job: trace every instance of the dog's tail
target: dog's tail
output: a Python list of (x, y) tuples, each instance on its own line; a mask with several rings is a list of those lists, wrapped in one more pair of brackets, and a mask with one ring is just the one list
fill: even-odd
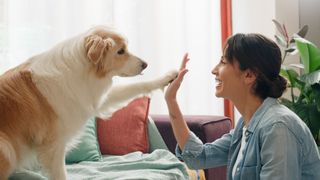
[(17, 157), (16, 152), (13, 146), (10, 142), (8, 137), (4, 134), (0, 132), (0, 180), (7, 179), (10, 174), (14, 169), (14, 167), (17, 162)]

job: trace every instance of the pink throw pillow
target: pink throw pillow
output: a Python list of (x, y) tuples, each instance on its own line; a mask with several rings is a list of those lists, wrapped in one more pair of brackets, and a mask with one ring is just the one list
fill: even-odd
[(98, 139), (100, 150), (102, 154), (115, 155), (122, 155), (136, 151), (140, 151), (144, 153), (149, 152), (148, 125), (148, 115), (150, 99), (147, 97), (141, 97), (143, 98), (138, 98), (129, 103), (127, 106), (115, 112), (110, 119), (105, 121), (101, 119), (97, 118), (97, 131)]

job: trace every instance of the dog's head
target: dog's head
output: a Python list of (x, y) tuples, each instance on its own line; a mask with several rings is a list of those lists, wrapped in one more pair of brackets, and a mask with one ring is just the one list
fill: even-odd
[(85, 38), (85, 45), (86, 55), (91, 65), (91, 67), (97, 75), (99, 77), (104, 77), (108, 74), (110, 74), (125, 77), (130, 76), (134, 76), (139, 74), (147, 67), (147, 63), (143, 61), (129, 52), (127, 46), (127, 42), (125, 38), (119, 34), (109, 28), (105, 27), (96, 27), (89, 31)]

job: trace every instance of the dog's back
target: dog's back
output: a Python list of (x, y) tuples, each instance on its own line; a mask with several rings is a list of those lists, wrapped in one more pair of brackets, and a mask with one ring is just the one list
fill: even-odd
[(38, 145), (50, 140), (54, 129), (56, 116), (54, 112), (46, 100), (33, 83), (31, 73), (27, 68), (28, 64), (23, 64), (11, 70), (10, 70), (0, 77), (0, 157), (0, 179), (6, 179), (9, 175), (23, 159), (22, 155), (24, 150), (27, 149), (37, 147)]

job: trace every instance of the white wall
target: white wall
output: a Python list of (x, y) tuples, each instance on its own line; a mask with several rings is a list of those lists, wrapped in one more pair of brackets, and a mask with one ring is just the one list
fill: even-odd
[(307, 34), (306, 38), (315, 44), (319, 47), (320, 47), (320, 10), (319, 12), (320, 5), (320, 1), (318, 0), (300, 0), (299, 2), (300, 26), (307, 25), (309, 26), (309, 30)]
[[(280, 23), (285, 25), (288, 32), (288, 35), (291, 36), (299, 30), (299, 0), (277, 0), (275, 6), (276, 10), (275, 12), (276, 18)], [(297, 63), (299, 62), (299, 54), (292, 56), (287, 56), (285, 61), (284, 64), (290, 64), (294, 62)]]
[(274, 34), (274, 27), (271, 20), (275, 18), (275, 0), (234, 0), (232, 4), (233, 33), (260, 33), (268, 37), (272, 38)]
[(285, 24), (286, 27), (289, 35), (291, 35), (299, 30), (299, 0), (279, 0), (275, 2), (275, 9), (276, 7), (275, 16), (276, 18), (280, 23)]
[(270, 38), (274, 39), (274, 35), (276, 31), (272, 19), (275, 19), (282, 23), (286, 25), (289, 35), (296, 32), (299, 28), (299, 0), (267, 0), (269, 1), (261, 0), (234, 0), (232, 5), (233, 21), (233, 33), (248, 33), (252, 32), (256, 33), (260, 33)]

